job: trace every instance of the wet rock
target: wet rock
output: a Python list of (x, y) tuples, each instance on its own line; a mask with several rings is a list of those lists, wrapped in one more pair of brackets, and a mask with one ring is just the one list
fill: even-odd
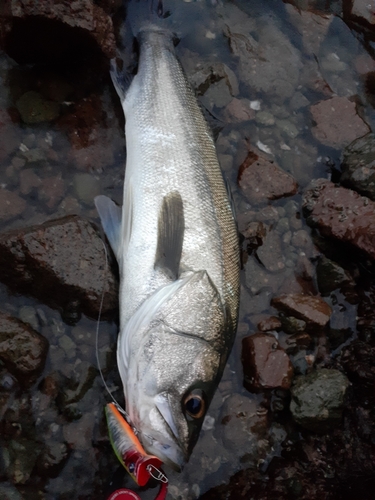
[(289, 315), (291, 315), (306, 322), (310, 328), (322, 328), (328, 323), (332, 311), (330, 307), (323, 299), (318, 296), (313, 296), (298, 293), (296, 294), (283, 295), (272, 299), (272, 305), (277, 309)]
[(324, 256), (322, 256), (318, 262), (316, 269), (318, 286), (319, 290), (322, 295), (327, 295), (334, 290), (342, 287), (346, 285), (354, 286), (355, 284), (353, 279), (348, 272), (336, 263), (329, 259)]
[(306, 322), (303, 320), (290, 316), (281, 316), (281, 323), (283, 331), (290, 334), (294, 334), (299, 333), (304, 331), (306, 327)]
[(21, 194), (26, 195), (30, 194), (33, 190), (33, 189), (37, 188), (41, 185), (42, 181), (32, 168), (21, 170), (20, 175), (20, 190)]
[(325, 40), (334, 16), (327, 14), (323, 15), (320, 13), (309, 12), (301, 9), (296, 6), (286, 5), (286, 10), (293, 24), (302, 37), (302, 41), (305, 51), (310, 54), (318, 54), (321, 46), (324, 41)]
[(249, 397), (238, 394), (233, 394), (226, 399), (221, 412), (221, 421), (223, 425), (223, 443), (226, 448), (242, 455), (246, 449), (246, 453), (256, 456), (257, 442), (259, 437), (263, 435), (267, 428), (267, 412), (266, 408), (262, 407), (257, 400)]
[(243, 83), (249, 87), (251, 93), (262, 92), (283, 100), (292, 96), (297, 85), (301, 66), (300, 54), (297, 50), (271, 20), (263, 25), (257, 26), (257, 41), (249, 33), (249, 28), (244, 25), (228, 23), (225, 28), (224, 33), (228, 40), (233, 54), (239, 58), (238, 69), (239, 76)]
[(290, 409), (294, 419), (301, 426), (312, 431), (323, 432), (339, 424), (341, 420), (345, 397), (348, 388), (350, 384), (346, 376), (338, 370), (321, 369), (310, 373), (304, 377), (297, 377), (291, 390), (292, 402), (291, 400)]
[(270, 231), (263, 240), (263, 244), (256, 250), (256, 254), (258, 258), (263, 265), (268, 271), (273, 272), (279, 272), (285, 268), (285, 258), (283, 254), (281, 239), (279, 235), (274, 231)]
[(344, 150), (342, 166), (342, 173), (340, 181), (344, 185), (357, 191), (375, 201), (375, 134), (371, 133), (358, 139), (351, 144)]
[(324, 145), (339, 149), (348, 145), (356, 139), (366, 134), (370, 131), (368, 125), (357, 115), (355, 103), (344, 97), (332, 97), (334, 98), (322, 101), (310, 107), (311, 114), (317, 125), (311, 129), (315, 138)]
[(280, 388), (287, 389), (290, 387), (293, 375), (293, 368), (288, 356), (285, 352), (279, 345), (276, 339), (273, 335), (269, 335), (262, 333), (257, 333), (254, 335), (246, 337), (242, 340), (242, 361), (246, 386), (251, 390)]
[(2, 482), (1, 484), (0, 482), (0, 497), (5, 500), (24, 500), (24, 498), (15, 487), (16, 486), (10, 485), (12, 484)]
[(261, 332), (265, 332), (269, 331), (278, 330), (281, 328), (281, 322), (279, 318), (275, 316), (270, 316), (270, 317), (263, 320), (258, 323), (257, 327), (260, 331)]
[(33, 441), (22, 438), (18, 438), (17, 440), (10, 440), (9, 447), (10, 463), (7, 469), (7, 477), (15, 484), (24, 484), (29, 480), (35, 465), (39, 451), (39, 446)]
[(255, 111), (250, 108), (250, 101), (246, 99), (241, 99), (233, 98), (225, 108), (224, 113), (224, 118), (226, 122), (233, 123), (239, 123), (250, 120), (254, 119), (255, 115)]
[(16, 103), (16, 107), (20, 113), (23, 122), (27, 124), (31, 124), (45, 122), (49, 122), (57, 119), (60, 113), (60, 107), (57, 102), (45, 100), (38, 92), (32, 91), (28, 91), (19, 98)]
[(38, 197), (40, 201), (44, 202), (49, 209), (54, 209), (62, 199), (65, 193), (65, 182), (60, 173), (56, 176), (48, 177), (42, 180), (40, 185), (38, 189)]
[(250, 203), (260, 203), (292, 195), (296, 193), (298, 187), (296, 182), (293, 177), (286, 173), (276, 164), (258, 150), (252, 149), (239, 169), (238, 182), (246, 197)]
[(95, 423), (96, 418), (94, 414), (89, 412), (82, 416), (77, 422), (73, 422), (68, 424), (64, 426), (63, 431), (64, 439), (72, 449), (79, 450), (87, 450), (91, 445)]
[(100, 182), (97, 178), (89, 174), (84, 173), (80, 174), (76, 174), (73, 179), (73, 186), (76, 193), (80, 201), (84, 202), (84, 203), (89, 205), (93, 205), (93, 201), (95, 197), (100, 194)]
[(228, 87), (225, 80), (221, 80), (209, 86), (209, 87), (201, 99), (203, 106), (212, 111), (214, 107), (221, 108), (225, 107), (233, 100)]
[(118, 302), (117, 281), (107, 264), (103, 243), (93, 226), (87, 221), (77, 216), (69, 216), (64, 218), (48, 222), (39, 226), (11, 231), (0, 236), (0, 279), (15, 292), (33, 295), (53, 307), (64, 309), (74, 300), (79, 300), (81, 311), (89, 316), (97, 318), (103, 291), (104, 297), (102, 313), (107, 315), (117, 309)]
[(92, 386), (94, 380), (97, 374), (97, 369), (89, 363), (85, 361), (83, 361), (76, 366), (70, 376), (72, 377), (66, 383), (59, 397), (60, 404), (63, 409), (70, 404), (80, 401), (86, 393)]
[(37, 459), (36, 465), (36, 469), (38, 474), (43, 477), (47, 476), (52, 478), (57, 477), (59, 473), (64, 466), (69, 456), (70, 451), (66, 443), (51, 442), (45, 444), (45, 447)]
[[(75, 57), (77, 53), (90, 54), (90, 49), (97, 48), (108, 58), (115, 57), (115, 39), (111, 17), (100, 7), (91, 0), (82, 0), (78, 2), (66, 2), (58, 0), (52, 2), (44, 0), (37, 2), (16, 0), (8, 3), (7, 8), (3, 9), (0, 16), (0, 42), (7, 50), (10, 56), (18, 61), (27, 62), (58, 60), (69, 55)], [(60, 40), (64, 38), (64, 45)]]
[(226, 65), (222, 63), (205, 64), (201, 65), (201, 58), (198, 63), (198, 68), (189, 66), (189, 62), (194, 63), (194, 57), (190, 54), (185, 54), (188, 56), (183, 58), (184, 68), (192, 86), (196, 91), (198, 95), (202, 95), (206, 92), (210, 85), (223, 79), (228, 87), (229, 91), (232, 96), (237, 96), (239, 92), (238, 80), (234, 72)]
[(44, 366), (48, 348), (48, 344), (47, 340), (28, 325), (16, 319), (1, 313), (0, 314), (0, 358), (7, 368), (20, 380), (25, 383), (29, 383), (34, 381), (36, 376), (40, 373)]
[(0, 145), (0, 163), (4, 162), (10, 155), (20, 144), (20, 140), (19, 135), (17, 129), (13, 123), (7, 111), (0, 109), (0, 138), (1, 136)]
[(26, 208), (26, 204), (25, 200), (12, 191), (8, 191), (7, 189), (0, 188), (0, 220), (9, 220), (22, 214)]
[(331, 237), (340, 241), (351, 244), (368, 254), (373, 260), (375, 257), (375, 221), (374, 217), (375, 203), (367, 198), (361, 196), (355, 192), (342, 187), (336, 187), (335, 184), (324, 179), (317, 179), (311, 183), (304, 196), (303, 206), (307, 215), (307, 223), (313, 227), (317, 227), (323, 236)]
[(358, 390), (365, 394), (368, 397), (374, 397), (373, 389), (375, 380), (375, 367), (374, 363), (375, 355), (375, 348), (364, 342), (357, 339), (348, 346), (343, 349), (340, 358), (341, 363), (345, 370), (351, 382), (358, 384), (359, 386)]
[(248, 260), (246, 264), (245, 270), (246, 276), (246, 284), (249, 289), (253, 294), (257, 294), (264, 289), (272, 290), (275, 294), (283, 282), (288, 276), (290, 270), (285, 269), (278, 273), (273, 274), (265, 270), (263, 266), (259, 265), (255, 258), (251, 256)]
[(247, 242), (249, 249), (253, 249), (257, 248), (263, 244), (263, 240), (267, 233), (266, 226), (261, 222), (255, 221), (247, 224), (246, 228), (241, 231), (244, 237), (248, 240)]
[(286, 347), (286, 351), (288, 354), (297, 352), (308, 349), (312, 342), (310, 335), (305, 332), (296, 333), (291, 335), (287, 337), (285, 341)]
[(375, 7), (372, 3), (365, 0), (354, 0), (351, 3), (351, 16), (358, 19), (356, 21), (369, 26), (375, 31)]

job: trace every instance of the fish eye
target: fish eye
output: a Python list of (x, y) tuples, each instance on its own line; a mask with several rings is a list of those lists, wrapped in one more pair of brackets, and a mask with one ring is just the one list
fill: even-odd
[(183, 401), (183, 407), (186, 413), (191, 417), (195, 419), (199, 419), (204, 415), (206, 406), (204, 400), (202, 396), (201, 391), (193, 391), (186, 396)]

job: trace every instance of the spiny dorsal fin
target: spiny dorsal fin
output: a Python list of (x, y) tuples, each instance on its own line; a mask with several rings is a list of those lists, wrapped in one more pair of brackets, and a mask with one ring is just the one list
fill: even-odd
[(180, 194), (176, 190), (165, 196), (160, 210), (158, 222), (158, 236), (157, 247), (155, 257), (155, 263), (154, 267), (160, 269), (172, 279), (177, 279), (179, 274), (179, 269), (182, 251), (185, 225), (183, 206), (183, 202)]

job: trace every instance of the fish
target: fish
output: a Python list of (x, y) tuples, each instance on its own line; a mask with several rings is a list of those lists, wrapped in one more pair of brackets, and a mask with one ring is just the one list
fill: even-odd
[(180, 471), (187, 462), (197, 441), (207, 411), (220, 380), (233, 344), (237, 327), (239, 299), (239, 241), (231, 200), (219, 165), (212, 134), (175, 52), (175, 32), (172, 28), (173, 11), (169, 17), (163, 14), (161, 1), (133, 0), (128, 3), (127, 19), (139, 46), (138, 71), (131, 81), (113, 65), (111, 75), (125, 114), (126, 160), (122, 208), (104, 195), (96, 197), (95, 202), (102, 226), (118, 262), (120, 279), (119, 302), (120, 311), (117, 347), (117, 363), (123, 387), (128, 418), (146, 452), (157, 457), (165, 464)]

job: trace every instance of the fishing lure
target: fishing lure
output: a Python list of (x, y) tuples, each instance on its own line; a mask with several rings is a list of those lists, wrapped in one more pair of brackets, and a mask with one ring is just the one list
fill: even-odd
[(146, 453), (132, 428), (122, 415), (114, 403), (108, 403), (105, 409), (110, 440), (115, 453), (121, 463), (139, 486), (145, 486), (151, 477), (167, 484), (167, 478), (160, 469), (162, 462), (158, 457)]

